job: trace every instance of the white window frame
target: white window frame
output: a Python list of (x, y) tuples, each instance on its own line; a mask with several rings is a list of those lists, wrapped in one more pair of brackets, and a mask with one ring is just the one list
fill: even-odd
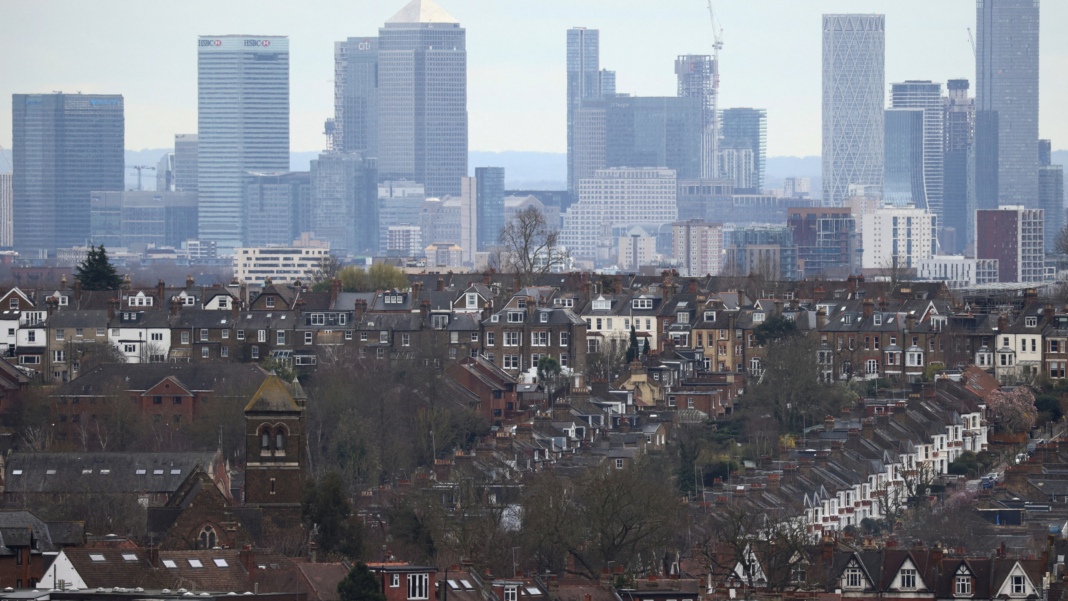
[(408, 574), (408, 593), (407, 598), (410, 600), (424, 600), (429, 599), (429, 575), (425, 573)]

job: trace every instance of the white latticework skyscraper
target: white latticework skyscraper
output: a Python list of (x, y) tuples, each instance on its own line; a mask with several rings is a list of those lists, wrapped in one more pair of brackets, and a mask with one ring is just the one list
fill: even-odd
[(884, 139), (883, 135), (884, 85), (884, 15), (831, 14), (823, 16), (823, 81), (822, 166), (823, 204), (836, 207), (849, 196), (849, 186), (853, 184), (881, 186), (883, 177)]

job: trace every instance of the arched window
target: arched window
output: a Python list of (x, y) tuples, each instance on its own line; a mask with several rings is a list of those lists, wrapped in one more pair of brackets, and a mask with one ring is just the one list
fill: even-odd
[(285, 435), (282, 429), (278, 429), (275, 436), (275, 449), (278, 451), (285, 451)]
[(198, 538), (198, 546), (202, 549), (211, 549), (215, 547), (217, 542), (217, 536), (213, 526), (207, 525), (202, 528)]
[(269, 449), (270, 445), (270, 434), (268, 430), (264, 429), (261, 436), (261, 449)]

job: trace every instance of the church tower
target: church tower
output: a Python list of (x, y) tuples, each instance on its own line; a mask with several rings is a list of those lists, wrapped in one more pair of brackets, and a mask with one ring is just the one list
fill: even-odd
[(245, 506), (258, 506), (266, 510), (272, 508), (296, 508), (298, 517), (305, 479), (304, 437), (306, 396), (296, 379), (290, 386), (272, 372), (265, 380), (245, 408), (246, 440)]

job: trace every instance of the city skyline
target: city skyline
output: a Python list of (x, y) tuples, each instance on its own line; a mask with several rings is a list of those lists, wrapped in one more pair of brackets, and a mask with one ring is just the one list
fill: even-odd
[[(293, 45), (291, 147), (294, 152), (321, 150), (325, 146), (321, 124), (333, 114), (334, 42), (372, 31), (404, 4), (343, 6), (323, 2), (310, 5), (308, 11), (330, 10), (346, 18), (328, 20), (300, 19), (268, 5), (253, 14), (237, 6), (213, 7), (210, 18), (196, 18), (197, 8), (167, 18), (173, 25), (163, 32), (147, 27), (157, 9), (114, 12), (130, 15), (118, 20), (74, 7), (60, 18), (48, 17), (54, 33), (47, 38), (31, 35), (33, 28), (15, 26), (46, 18), (37, 6), (13, 5), (0, 29), (0, 48), (26, 59), (6, 72), (0, 94), (60, 91), (123, 93), (127, 101), (127, 147), (132, 149), (169, 147), (175, 133), (196, 131), (195, 55), (183, 50), (196, 35), (237, 31), (289, 35)], [(471, 150), (566, 152), (565, 31), (574, 25), (600, 29), (601, 63), (618, 71), (617, 90), (642, 96), (673, 95), (676, 84), (672, 66), (677, 55), (711, 53), (711, 32), (704, 4), (680, 0), (659, 5), (655, 13), (639, 4), (625, 2), (612, 12), (600, 1), (581, 4), (549, 2), (537, 8), (462, 0), (451, 0), (442, 5), (469, 29), (469, 98)], [(819, 155), (820, 53), (819, 21), (823, 12), (881, 12), (886, 14), (886, 81), (975, 79), (974, 61), (964, 28), (976, 29), (974, 1), (956, 0), (918, 11), (909, 3), (828, 1), (801, 3), (770, 2), (713, 5), (725, 32), (720, 107), (752, 106), (768, 109), (768, 156)], [(1068, 43), (1052, 32), (1068, 15), (1068, 6), (1047, 2), (1043, 7), (1040, 78), (1040, 138), (1052, 139), (1054, 149), (1068, 147), (1068, 123), (1058, 123), (1051, 109), (1068, 99), (1068, 83), (1055, 76), (1068, 62)], [(75, 52), (86, 31), (93, 31), (94, 53)], [(10, 148), (10, 120), (0, 120), (0, 145)], [(133, 56), (129, 49), (151, 44), (157, 50)], [(98, 57), (116, 51), (125, 59), (108, 63)], [(523, 27), (508, 27), (507, 23), (522, 21)], [(65, 61), (49, 60), (61, 52)]]

